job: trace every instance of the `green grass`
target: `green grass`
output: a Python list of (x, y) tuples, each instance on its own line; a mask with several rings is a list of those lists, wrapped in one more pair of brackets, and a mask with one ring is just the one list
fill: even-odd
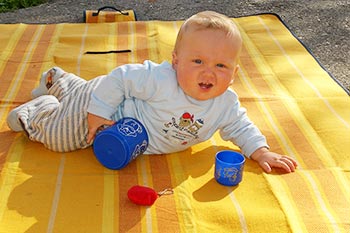
[(47, 0), (0, 0), (0, 13), (5, 12), (17, 10), (17, 9), (30, 7), (42, 4), (43, 3), (47, 2)]

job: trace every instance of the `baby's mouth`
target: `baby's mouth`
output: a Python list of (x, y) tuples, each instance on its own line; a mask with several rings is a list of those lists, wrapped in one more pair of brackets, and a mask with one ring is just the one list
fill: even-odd
[(198, 84), (201, 89), (203, 89), (207, 90), (213, 87), (213, 84), (209, 83), (202, 83), (204, 82)]

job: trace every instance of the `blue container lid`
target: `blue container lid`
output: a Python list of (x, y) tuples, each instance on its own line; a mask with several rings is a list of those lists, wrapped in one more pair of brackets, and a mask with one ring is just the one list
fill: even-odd
[(245, 157), (241, 153), (233, 151), (228, 150), (225, 150), (217, 152), (216, 157), (216, 159), (221, 161), (223, 163), (227, 165), (237, 164), (241, 164), (245, 162)]
[(122, 168), (126, 166), (130, 160), (129, 155), (129, 150), (127, 146), (126, 147), (127, 142), (125, 142), (123, 138), (116, 134), (111, 133), (106, 131), (106, 132), (98, 134), (94, 140), (93, 149), (95, 155), (97, 159), (101, 164), (110, 169), (117, 170)]

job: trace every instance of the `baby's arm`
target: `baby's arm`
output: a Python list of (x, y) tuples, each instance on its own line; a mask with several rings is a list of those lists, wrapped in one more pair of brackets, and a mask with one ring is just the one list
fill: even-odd
[(113, 125), (115, 122), (111, 120), (108, 120), (102, 117), (89, 113), (88, 114), (87, 118), (88, 124), (88, 130), (87, 143), (91, 143), (94, 138), (97, 131), (101, 126), (106, 125)]
[(258, 163), (262, 168), (265, 172), (270, 173), (273, 167), (280, 168), (281, 168), (287, 172), (290, 173), (290, 172), (294, 172), (297, 166), (297, 162), (292, 158), (285, 155), (281, 155), (270, 151), (267, 148), (263, 147), (258, 149), (249, 157), (252, 159), (258, 162)]
[(100, 82), (92, 92), (87, 111), (88, 113), (88, 131), (87, 142), (90, 143), (94, 138), (97, 130), (104, 125), (111, 125), (115, 122), (111, 120), (118, 109), (118, 106), (126, 99), (139, 99), (146, 100), (153, 96), (157, 87), (153, 85), (156, 81), (154, 77), (151, 79), (151, 74), (156, 64), (149, 61), (145, 61), (144, 64), (128, 64), (118, 67), (100, 80)]

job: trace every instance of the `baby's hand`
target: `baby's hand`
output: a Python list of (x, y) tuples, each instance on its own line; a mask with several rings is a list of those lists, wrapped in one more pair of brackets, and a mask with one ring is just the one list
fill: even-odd
[(270, 151), (267, 148), (263, 147), (264, 148), (260, 148), (253, 153), (250, 158), (258, 162), (258, 164), (262, 167), (265, 172), (270, 173), (273, 167), (280, 168), (284, 169), (287, 173), (294, 172), (297, 166), (297, 162), (292, 158), (289, 157), (285, 155), (281, 155)]
[(93, 140), (97, 131), (101, 126), (106, 125), (113, 125), (115, 122), (111, 120), (108, 120), (99, 116), (89, 113), (88, 114), (87, 118), (88, 124), (88, 128), (87, 143), (91, 143)]

